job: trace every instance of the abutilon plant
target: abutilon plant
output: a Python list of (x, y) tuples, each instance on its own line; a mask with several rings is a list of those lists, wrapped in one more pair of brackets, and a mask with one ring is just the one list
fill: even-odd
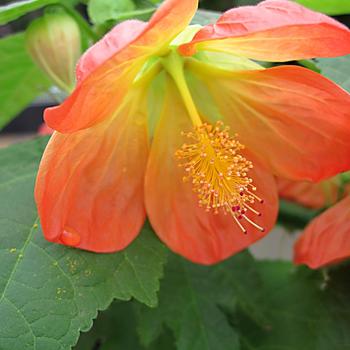
[(319, 74), (300, 66), (284, 65), (265, 69), (260, 61), (281, 62), (318, 57), (333, 57), (350, 53), (350, 31), (334, 20), (291, 2), (280, 0), (267, 0), (256, 6), (248, 6), (226, 11), (215, 24), (202, 27), (188, 26), (198, 6), (198, 0), (166, 0), (147, 23), (135, 20), (128, 20), (116, 26), (82, 56), (77, 66), (77, 86), (71, 95), (58, 107), (48, 108), (45, 112), (46, 124), (55, 130), (42, 159), (37, 179), (35, 196), (45, 237), (50, 241), (96, 252), (113, 252), (123, 249), (138, 235), (147, 215), (157, 235), (170, 249), (192, 261), (203, 264), (216, 263), (247, 247), (267, 234), (275, 224), (278, 208), (277, 188), (274, 175), (293, 180), (319, 181), (349, 169), (350, 159), (350, 97), (348, 93)]

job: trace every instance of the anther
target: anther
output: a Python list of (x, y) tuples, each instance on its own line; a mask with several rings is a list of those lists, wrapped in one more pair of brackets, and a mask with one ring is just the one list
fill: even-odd
[(249, 223), (262, 232), (263, 228), (256, 224), (245, 215), (248, 210), (259, 216), (262, 214), (253, 208), (255, 201), (264, 202), (254, 192), (256, 189), (251, 178), (249, 176), (249, 171), (253, 167), (252, 163), (241, 155), (240, 152), (245, 147), (229, 135), (227, 126), (226, 128), (220, 120), (214, 127), (208, 124), (202, 124), (195, 127), (193, 132), (183, 134), (191, 141), (182, 146), (175, 154), (176, 158), (182, 161), (181, 165), (186, 171), (186, 178), (191, 180), (193, 190), (198, 196), (200, 206), (204, 206), (205, 210), (217, 213), (220, 211), (225, 214), (229, 212), (242, 232), (246, 233), (247, 231), (240, 221), (244, 219)]

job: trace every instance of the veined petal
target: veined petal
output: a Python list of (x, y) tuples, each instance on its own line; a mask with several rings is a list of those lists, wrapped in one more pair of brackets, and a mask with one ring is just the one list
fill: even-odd
[[(331, 81), (316, 73), (307, 69), (295, 66), (281, 66), (269, 69), (261, 70), (234, 72), (211, 72), (207, 67), (198, 71), (198, 64), (190, 69), (197, 70), (196, 77), (206, 88), (223, 119), (239, 136), (239, 140), (275, 175), (294, 180), (319, 181), (350, 169), (350, 95)], [(211, 110), (207, 109), (200, 112), (209, 118), (218, 118), (210, 115)]]
[(198, 0), (166, 0), (147, 24), (139, 21), (128, 21), (119, 25), (115, 28), (85, 54), (79, 63), (77, 71), (78, 84), (71, 96), (58, 107), (50, 108), (45, 111), (45, 121), (52, 128), (63, 133), (69, 133), (89, 127), (111, 117), (126, 94), (130, 86), (141, 67), (150, 56), (161, 52), (171, 41), (191, 20), (198, 6)]
[(180, 51), (185, 55), (192, 55), (197, 50), (229, 51), (238, 55), (258, 60), (279, 62), (317, 57), (332, 57), (345, 55), (350, 53), (350, 32), (347, 28), (331, 18), (319, 13), (314, 12), (291, 1), (277, 0), (268, 0), (260, 3), (256, 6), (246, 6), (230, 10), (224, 13), (215, 24), (203, 27), (196, 35), (191, 42), (180, 47)]
[[(336, 203), (340, 194), (340, 182), (337, 176), (330, 179), (325, 180), (317, 183), (307, 182), (300, 182), (292, 181), (280, 178), (277, 179), (278, 190), (280, 197), (296, 202), (302, 205), (310, 208), (319, 209)], [(348, 192), (348, 188), (347, 190), (344, 192)]]
[(297, 264), (305, 264), (312, 268), (317, 268), (342, 261), (350, 257), (350, 197), (348, 196), (336, 205), (326, 211), (311, 222), (307, 227), (296, 243), (294, 249), (294, 262)]
[(261, 238), (269, 232), (274, 225), (276, 219), (278, 200), (275, 182), (272, 176), (256, 163), (250, 174), (257, 188), (257, 195), (264, 199), (264, 204), (258, 204), (256, 209), (262, 211), (262, 216), (257, 216), (252, 213), (246, 215), (266, 229), (263, 233), (250, 224), (246, 223), (247, 234), (243, 233), (232, 217), (223, 213), (215, 214), (199, 207), (197, 195), (193, 191), (191, 183), (183, 181), (184, 169), (179, 167), (174, 154), (186, 140), (180, 131), (188, 131), (192, 130), (192, 125), (176, 88), (169, 82), (165, 98), (162, 116), (155, 133), (146, 173), (145, 190), (146, 211), (153, 227), (161, 240), (175, 252), (194, 262), (204, 264), (212, 264), (220, 261), (242, 250)]
[(124, 104), (118, 112), (116, 118), (108, 120), (92, 128), (71, 134), (64, 134), (54, 133), (45, 152), (39, 168), (36, 185), (35, 196), (45, 237), (51, 241), (97, 252), (110, 252), (122, 249), (130, 243), (137, 235), (145, 219), (145, 213), (143, 197), (143, 186), (144, 174), (148, 152), (148, 146), (146, 124), (146, 104), (144, 90), (130, 92)]
[(147, 23), (137, 20), (128, 20), (117, 25), (100, 40), (86, 51), (81, 57), (77, 64), (76, 71), (77, 82), (78, 84), (86, 78), (96, 69), (102, 64), (132, 43), (147, 27)]

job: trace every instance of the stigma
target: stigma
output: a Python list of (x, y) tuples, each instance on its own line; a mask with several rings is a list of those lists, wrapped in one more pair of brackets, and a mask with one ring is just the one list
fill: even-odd
[(229, 127), (223, 125), (222, 121), (218, 121), (215, 126), (205, 123), (194, 127), (193, 131), (182, 134), (190, 141), (183, 145), (180, 149), (175, 152), (175, 156), (179, 161), (179, 166), (183, 167), (185, 171), (184, 181), (190, 181), (194, 192), (198, 195), (198, 205), (216, 214), (221, 211), (232, 216), (233, 219), (243, 233), (247, 233), (246, 224), (251, 225), (260, 231), (264, 233), (264, 228), (258, 225), (251, 216), (261, 216), (261, 213), (253, 207), (258, 203), (262, 204), (264, 201), (255, 194), (256, 188), (253, 184), (253, 180), (249, 176), (249, 172), (253, 167), (253, 163), (240, 154), (244, 147), (240, 142), (236, 140), (237, 136), (231, 137), (229, 131)]

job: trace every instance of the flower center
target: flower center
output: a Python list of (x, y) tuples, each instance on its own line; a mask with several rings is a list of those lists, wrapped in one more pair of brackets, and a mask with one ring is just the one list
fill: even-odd
[(193, 191), (198, 195), (199, 201), (199, 206), (205, 207), (207, 211), (213, 211), (216, 215), (221, 209), (225, 214), (229, 213), (243, 232), (248, 232), (240, 221), (243, 219), (261, 231), (265, 230), (247, 217), (247, 212), (249, 211), (258, 216), (262, 215), (252, 207), (256, 201), (263, 202), (255, 193), (256, 189), (253, 185), (252, 180), (248, 175), (249, 170), (253, 168), (252, 163), (242, 156), (239, 152), (245, 147), (229, 135), (229, 128), (224, 126), (220, 120), (214, 127), (212, 125), (204, 123), (199, 126), (194, 127), (194, 131), (183, 134), (190, 140), (190, 143), (183, 145), (175, 154), (176, 158), (180, 160), (179, 166), (184, 167), (186, 174), (183, 181), (192, 181)]
[(162, 59), (163, 66), (173, 79), (177, 86), (194, 128), (193, 132), (183, 133), (190, 140), (190, 144), (185, 144), (175, 152), (175, 157), (180, 160), (180, 166), (184, 167), (187, 174), (183, 181), (191, 180), (194, 192), (199, 196), (199, 206), (205, 207), (207, 211), (213, 210), (216, 215), (220, 210), (231, 215), (243, 233), (248, 233), (241, 221), (243, 219), (263, 233), (264, 229), (247, 216), (249, 210), (255, 215), (262, 216), (259, 212), (252, 207), (256, 201), (263, 203), (262, 199), (255, 194), (256, 189), (248, 175), (249, 170), (253, 167), (252, 163), (242, 156), (239, 152), (245, 147), (229, 135), (229, 127), (225, 127), (220, 120), (214, 127), (202, 121), (188, 87), (184, 72), (184, 60), (173, 50), (168, 56)]

